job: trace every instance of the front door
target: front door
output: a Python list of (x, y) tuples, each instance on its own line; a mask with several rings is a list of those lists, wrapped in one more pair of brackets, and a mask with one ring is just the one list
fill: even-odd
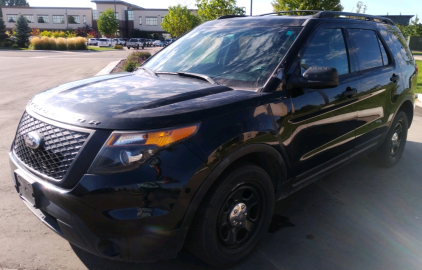
[(313, 34), (305, 47), (300, 54), (300, 60), (297, 65), (301, 76), (306, 69), (312, 66), (337, 68), (339, 76), (339, 86), (327, 89), (293, 89), (291, 102), (293, 114), (288, 124), (292, 132), (291, 137), (284, 143), (292, 154), (292, 161), (296, 178), (292, 185), (297, 185), (322, 171), (324, 166), (334, 165), (348, 159), (354, 145), (355, 131), (357, 127), (357, 102), (356, 94), (359, 90), (359, 80), (356, 76), (349, 57), (347, 34), (342, 27), (336, 27), (320, 26)]

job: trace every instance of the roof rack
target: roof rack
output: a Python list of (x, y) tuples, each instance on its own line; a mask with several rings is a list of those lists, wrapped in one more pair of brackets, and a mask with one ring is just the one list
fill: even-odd
[(217, 18), (217, 20), (224, 19), (232, 18), (241, 17), (249, 17), (246, 15), (223, 15), (225, 16), (221, 16)]
[(288, 11), (281, 11), (270, 13), (263, 14), (257, 15), (255, 16), (260, 16), (273, 15), (287, 13), (294, 13), (298, 12), (309, 13), (318, 13), (322, 11), (318, 10), (290, 10)]
[(341, 12), (333, 11), (321, 11), (316, 14), (312, 16), (315, 18), (336, 18), (341, 16), (363, 18), (368, 21), (381, 22), (391, 25), (394, 25), (393, 21), (387, 18), (379, 16), (376, 16), (358, 13)]

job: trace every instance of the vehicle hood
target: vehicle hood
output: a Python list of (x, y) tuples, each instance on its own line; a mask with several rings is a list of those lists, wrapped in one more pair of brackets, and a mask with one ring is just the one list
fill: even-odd
[(254, 106), (258, 106), (260, 93), (252, 91), (236, 90), (223, 86), (209, 84), (195, 79), (181, 78), (177, 76), (169, 76), (155, 77), (142, 72), (138, 74), (132, 73), (122, 73), (111, 75), (101, 76), (65, 84), (38, 94), (28, 103), (27, 110), (53, 120), (77, 126), (93, 128), (131, 130), (163, 128), (197, 122), (209, 118)]

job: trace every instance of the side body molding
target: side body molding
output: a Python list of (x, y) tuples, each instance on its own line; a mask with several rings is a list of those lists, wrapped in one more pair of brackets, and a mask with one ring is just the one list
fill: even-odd
[(238, 149), (233, 152), (226, 157), (221, 161), (219, 163), (203, 182), (194, 196), (189, 206), (182, 224), (182, 228), (190, 226), (198, 208), (202, 200), (205, 196), (208, 191), (218, 178), (229, 166), (241, 158), (249, 154), (258, 153), (262, 153), (267, 154), (273, 157), (277, 162), (280, 166), (282, 171), (281, 180), (277, 181), (276, 191), (277, 190), (276, 198), (280, 197), (278, 193), (283, 192), (282, 188), (283, 184), (287, 179), (287, 170), (285, 162), (280, 153), (272, 147), (268, 145), (264, 144), (249, 144)]

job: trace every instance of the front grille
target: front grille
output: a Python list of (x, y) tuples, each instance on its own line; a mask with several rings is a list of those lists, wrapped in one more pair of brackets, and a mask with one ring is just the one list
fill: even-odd
[[(36, 171), (57, 180), (62, 180), (83, 145), (90, 134), (66, 129), (48, 124), (37, 119), (25, 112), (20, 122), (15, 139), (13, 148), (16, 156), (26, 165)], [(32, 131), (36, 131), (43, 136), (44, 142), (41, 147), (35, 150), (26, 146), (24, 138), (24, 135)]]

